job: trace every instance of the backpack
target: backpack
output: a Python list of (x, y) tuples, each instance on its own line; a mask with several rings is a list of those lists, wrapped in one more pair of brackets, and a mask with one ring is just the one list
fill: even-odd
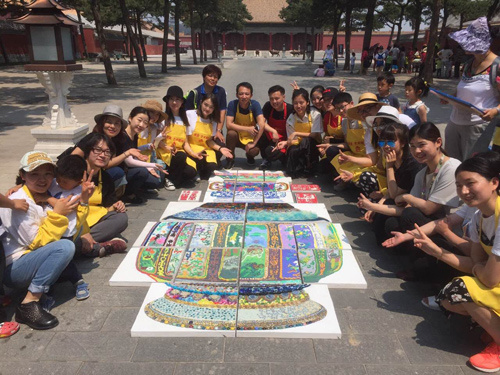
[(191, 92), (193, 93), (193, 106), (196, 111), (197, 107), (197, 97), (198, 93), (196, 89), (192, 89), (186, 93), (184, 97), (185, 101), (186, 101)]
[(368, 68), (370, 67), (373, 59), (373, 53), (371, 52), (369, 52), (367, 57), (366, 58), (363, 62), (363, 67)]

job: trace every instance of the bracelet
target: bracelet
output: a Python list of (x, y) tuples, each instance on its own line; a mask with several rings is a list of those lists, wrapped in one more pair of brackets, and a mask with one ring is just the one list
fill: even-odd
[(124, 153), (125, 157), (126, 158), (130, 155), (127, 155), (127, 151)]
[(221, 129), (217, 129), (218, 132), (222, 133), (222, 127)]
[(87, 203), (80, 202), (80, 206), (84, 207), (88, 207), (90, 205)]

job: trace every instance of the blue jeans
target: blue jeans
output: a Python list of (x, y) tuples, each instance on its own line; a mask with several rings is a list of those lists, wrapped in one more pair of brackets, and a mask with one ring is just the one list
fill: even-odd
[(23, 288), (28, 287), (28, 290), (33, 293), (46, 293), (49, 289), (57, 280), (62, 272), (73, 258), (75, 251), (75, 246), (72, 241), (63, 239), (49, 244), (24, 255), (6, 267), (4, 278), (4, 284), (12, 288)]
[(121, 186), (127, 184), (127, 181), (125, 176), (125, 172), (121, 167), (117, 166), (106, 169), (106, 171), (110, 176), (114, 182), (115, 186), (115, 190), (116, 189)]

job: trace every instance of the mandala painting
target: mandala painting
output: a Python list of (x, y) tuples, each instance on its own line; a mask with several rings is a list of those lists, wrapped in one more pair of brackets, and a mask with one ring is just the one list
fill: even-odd
[(183, 256), (184, 251), (183, 249), (173, 248), (142, 247), (139, 252), (136, 265), (138, 271), (149, 276), (157, 282), (172, 281)]

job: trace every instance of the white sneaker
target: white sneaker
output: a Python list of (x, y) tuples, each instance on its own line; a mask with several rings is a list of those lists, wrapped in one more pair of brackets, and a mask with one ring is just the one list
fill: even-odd
[(201, 178), (199, 173), (197, 173), (195, 177), (195, 182), (197, 183), (201, 181)]
[(176, 189), (174, 184), (168, 179), (165, 179), (165, 184), (164, 188), (169, 191), (174, 191)]

